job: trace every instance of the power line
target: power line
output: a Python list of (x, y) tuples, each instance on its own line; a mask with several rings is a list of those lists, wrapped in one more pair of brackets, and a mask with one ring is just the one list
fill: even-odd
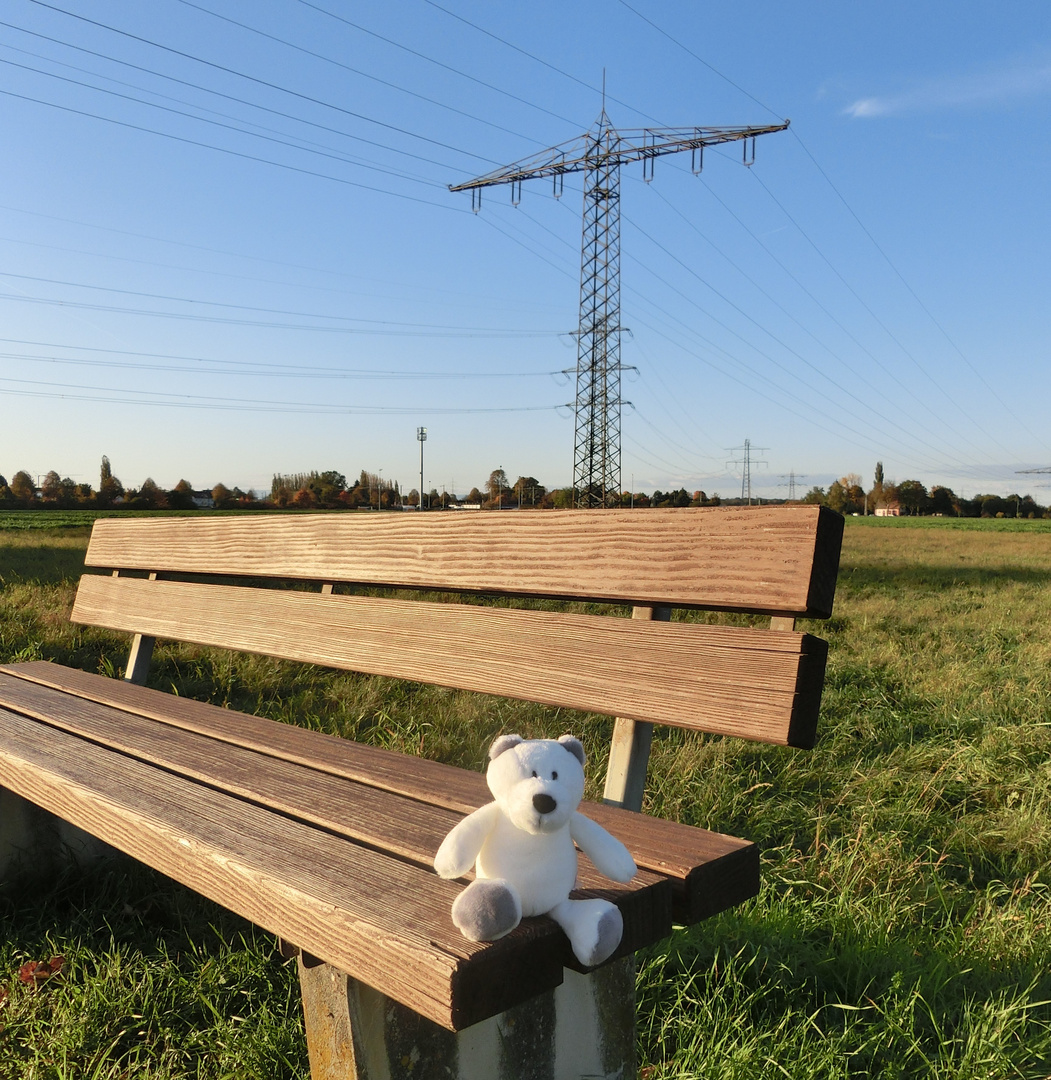
[[(399, 406), (349, 406), (324, 403), (275, 401), (259, 399), (227, 398), (188, 394), (174, 394), (152, 391), (128, 391), (124, 388), (86, 386), (81, 384), (45, 383), (34, 380), (0, 378), (0, 384), (33, 387), (25, 390), (0, 388), (0, 394), (35, 397), (60, 398), (141, 406), (145, 404), (170, 407), (249, 412), (312, 413), (336, 415), (417, 415), (426, 413), (448, 415), (550, 412), (565, 409), (563, 405), (477, 407)], [(119, 395), (103, 397), (98, 395)]]
[(0, 358), (35, 362), (120, 369), (174, 372), (217, 375), (309, 379), (401, 381), (479, 380), (542, 378), (557, 379), (565, 373), (559, 370), (537, 371), (456, 371), (452, 372), (371, 368), (330, 367), (315, 365), (283, 364), (223, 359), (76, 345), (64, 345), (0, 337), (0, 342), (120, 356), (140, 357), (143, 361), (154, 359), (182, 362), (159, 364), (155, 363), (91, 359), (77, 356), (45, 355), (30, 353), (0, 352)]
[(43, 0), (29, 0), (34, 4), (111, 32), (231, 75), (343, 114), (463, 155), (486, 161), (491, 160), (420, 134), (294, 90), (202, 58), (84, 16), (47, 3)]
[[(641, 233), (688, 272), (789, 353), (827, 381), (838, 391), (910, 439), (931, 449), (938, 449), (935, 445), (916, 435), (914, 430), (883, 414), (873, 404), (849, 390), (763, 326), (720, 292), (641, 228), (634, 226)], [(775, 366), (820, 395), (832, 405), (836, 406), (835, 400), (805, 381), (800, 374), (785, 365), (747, 339), (701, 306), (694, 298), (677, 289), (646, 265), (640, 262), (643, 267), (665, 285), (729, 333)]]
[[(150, 108), (266, 141), (275, 144), (363, 168), (434, 188), (443, 187), (439, 182), (385, 167), (377, 163), (355, 159), (339, 153), (328, 147), (320, 149), (303, 141), (294, 142), (232, 124), (201, 116), (117, 91), (5, 59), (0, 59), (0, 63), (91, 90)], [(239, 118), (225, 117), (234, 121)]]
[(635, 15), (696, 60), (705, 67), (776, 118), (781, 119), (781, 114), (771, 108), (751, 93), (716, 68), (709, 62), (696, 53), (635, 8), (625, 0), (620, 0), (621, 4)]
[(0, 270), (0, 278), (9, 278), (119, 294), (137, 297), (236, 310), (343, 322), (439, 331), (462, 332), (477, 336), (516, 337), (559, 336), (565, 331), (513, 329), (457, 326), (374, 319), (325, 313), (296, 311), (269, 306), (263, 307), (162, 294), (21, 274)]
[(0, 94), (10, 97), (31, 102), (74, 114), (99, 120), (129, 129), (156, 135), (185, 144), (212, 150), (242, 159), (265, 164), (297, 173), (327, 180), (337, 183), (448, 210), (460, 212), (454, 207), (394, 191), (264, 158), (258, 156), (211, 144), (110, 117), (97, 114), (7, 90), (0, 89)]
[(825, 263), (879, 326), (917, 369), (961, 415), (965, 415), (979, 430), (1004, 452), (1011, 454), (1010, 450), (991, 435), (988, 429), (968, 414), (949, 392), (943, 383), (936, 380), (884, 322), (862, 298), (841, 273), (801, 227), (781, 202), (753, 170), (753, 176), (770, 198)]
[[(457, 13), (432, 0), (424, 0), (432, 7), (436, 9), (520, 54), (584, 88), (595, 94), (602, 92), (602, 88), (589, 83), (566, 71)], [(605, 97), (612, 102), (657, 122), (654, 118), (607, 92)], [(189, 0), (181, 0), (185, 3)]]
[[(469, 74), (451, 65), (445, 63), (378, 33), (307, 0), (298, 0), (305, 6), (368, 35), (470, 81), (569, 124), (576, 122), (560, 115), (517, 95)], [(33, 0), (34, 3), (42, 0)]]
[[(103, 60), (118, 65), (225, 100), (244, 105), (255, 110), (279, 117), (397, 154), (444, 168), (449, 166), (436, 160), (355, 134), (312, 120), (171, 75), (116, 57), (0, 20), (0, 25)], [(102, 79), (108, 76), (99, 75)]]
[[(963, 352), (938, 319), (933, 314), (856, 213), (796, 132), (795, 134), (800, 146), (812, 162), (818, 171), (901, 283), (951, 347), (1015, 423), (1021, 423), (1016, 413), (1005, 403), (996, 390)], [(1042, 438), (1037, 436), (1023, 424), (1022, 425), (1032, 438)]]
[(178, 0), (184, 5), (299, 52), (374, 82), (474, 121), (519, 138), (527, 138), (522, 134), (423, 94), (360, 69), (277, 36), (204, 7), (189, 0)]
[[(377, 327), (357, 327), (298, 324), (187, 313), (169, 312), (41, 297), (15, 293), (0, 293), (0, 299), (75, 309), (136, 315), (148, 317), (223, 325), (246, 326), (295, 331), (304, 331), (337, 334), (437, 338), (476, 338), (507, 337), (501, 332), (484, 331), (389, 329)], [(524, 332), (523, 337), (558, 336), (561, 332), (552, 331)]]

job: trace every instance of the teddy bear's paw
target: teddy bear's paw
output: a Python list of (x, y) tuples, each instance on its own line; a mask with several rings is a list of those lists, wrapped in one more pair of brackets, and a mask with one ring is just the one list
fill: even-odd
[(599, 965), (611, 956), (619, 945), (623, 935), (623, 919), (622, 914), (617, 906), (611, 906), (609, 910), (602, 915), (597, 926), (597, 938), (591, 959), (586, 962), (591, 966)]
[(465, 937), (474, 941), (492, 941), (504, 936), (518, 925), (522, 916), (521, 903), (517, 893), (507, 882), (499, 879), (475, 879), (457, 898), (452, 907), (453, 922)]
[(623, 932), (623, 918), (619, 908), (604, 899), (593, 898), (584, 900), (567, 900), (555, 907), (549, 913), (567, 934), (574, 954), (580, 963), (588, 967), (595, 967), (607, 960), (615, 951), (620, 943)]

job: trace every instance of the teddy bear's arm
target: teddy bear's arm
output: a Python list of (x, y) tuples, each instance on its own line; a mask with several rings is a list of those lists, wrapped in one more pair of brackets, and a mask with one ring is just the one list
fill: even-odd
[(578, 811), (571, 816), (569, 828), (572, 839), (588, 857), (599, 871), (616, 882), (625, 883), (631, 880), (637, 872), (636, 864), (625, 846), (601, 826)]
[(440, 846), (434, 860), (434, 867), (441, 878), (450, 879), (460, 877), (469, 871), (474, 864), (486, 838), (494, 826), (500, 810), (495, 801), (477, 809), (457, 824), (447, 835)]

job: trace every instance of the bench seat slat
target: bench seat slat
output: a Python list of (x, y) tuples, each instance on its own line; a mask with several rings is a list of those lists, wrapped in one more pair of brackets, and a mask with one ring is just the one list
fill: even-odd
[[(18, 692), (18, 681), (53, 688), (86, 701), (115, 706), (131, 717), (139, 716), (313, 769), (316, 774), (329, 775), (382, 789), (459, 814), (468, 813), (491, 799), (483, 774), (363, 744), (50, 663), (38, 661), (0, 667), (0, 701), (27, 703), (26, 695)], [(629, 847), (638, 865), (671, 879), (676, 921), (693, 923), (756, 895), (759, 885), (758, 851), (754, 844), (733, 837), (595, 803), (585, 803), (581, 810), (620, 838)]]
[[(272, 932), (295, 942), (360, 978), (367, 973), (371, 983), (397, 999), (414, 998), (421, 1012), (448, 1026), (454, 1006), (447, 993), (461, 963), (471, 957), (471, 947), (450, 928), (446, 940), (434, 940), (433, 929), (440, 901), (452, 902), (456, 889), (412, 866), (330, 838), (323, 833), (153, 769), (0, 708), (0, 783)], [(538, 949), (537, 965), (555, 985), (560, 980), (550, 948)], [(367, 883), (384, 881), (380, 890)]]
[[(550, 919), (530, 919), (501, 941), (483, 944), (466, 941), (452, 924), (448, 909), (460, 887), (420, 868), (150, 766), (0, 707), (0, 783), (136, 858), (447, 1027), (460, 1029), (560, 983), (562, 970), (571, 955), (565, 937)], [(628, 939), (663, 915), (666, 933), (671, 931), (666, 881), (636, 891), (640, 902), (622, 907)], [(587, 891), (623, 903), (626, 894), (616, 887)]]
[(843, 526), (842, 518), (823, 507), (563, 511), (520, 511), (497, 514), (325, 514), (193, 519), (170, 518), (128, 522), (114, 518), (96, 522), (86, 564), (105, 568), (255, 576), (588, 599), (815, 617), (830, 616)]
[[(434, 856), (446, 834), (462, 819), (462, 814), (259, 753), (103, 705), (50, 690), (36, 683), (0, 676), (0, 705), (62, 730), (224, 792), (296, 818), (430, 869)], [(608, 891), (612, 883), (594, 869), (585, 857), (581, 862), (580, 889)], [(632, 883), (617, 887), (618, 895), (651, 887), (660, 878), (643, 870)], [(661, 927), (653, 927), (646, 936), (659, 940)]]
[(175, 639), (487, 693), (499, 693), (547, 704), (789, 745), (808, 745), (813, 741), (822, 680), (811, 677), (808, 666), (824, 666), (825, 642), (804, 634), (685, 623), (670, 623), (548, 612), (115, 577), (84, 576), (72, 612), (72, 621), (156, 637)]

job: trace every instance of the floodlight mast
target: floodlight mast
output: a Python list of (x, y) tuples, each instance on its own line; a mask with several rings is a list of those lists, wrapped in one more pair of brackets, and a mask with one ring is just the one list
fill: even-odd
[(621, 426), (620, 363), (620, 164), (642, 160), (644, 181), (652, 181), (656, 157), (691, 150), (695, 174), (702, 170), (704, 147), (739, 141), (743, 143), (743, 163), (749, 167), (754, 161), (756, 137), (786, 129), (790, 124), (742, 127), (651, 128), (616, 130), (603, 109), (594, 127), (584, 135), (465, 183), (449, 186), (452, 192), (471, 190), (473, 211), (481, 209), (481, 190), (486, 187), (510, 184), (512, 203), (519, 203), (523, 182), (552, 176), (555, 197), (560, 197), (565, 173), (585, 173), (575, 410), (574, 475), (574, 504), (582, 508), (619, 505), (621, 493), (620, 444)]

